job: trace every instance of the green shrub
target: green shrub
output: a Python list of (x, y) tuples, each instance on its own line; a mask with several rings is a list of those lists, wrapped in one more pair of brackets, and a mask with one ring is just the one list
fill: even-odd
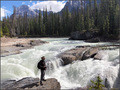
[(97, 90), (104, 90), (101, 88), (106, 87), (102, 84), (100, 83), (103, 81), (98, 74), (97, 79), (96, 81), (92, 81), (91, 79), (91, 81), (93, 85), (90, 86), (89, 90), (94, 90), (92, 89)]
[(3, 37), (3, 33), (2, 28), (1, 26), (0, 33), (0, 37)]

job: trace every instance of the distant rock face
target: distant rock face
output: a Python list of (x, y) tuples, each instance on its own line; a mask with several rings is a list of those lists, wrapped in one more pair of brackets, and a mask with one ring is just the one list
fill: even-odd
[(24, 16), (25, 13), (27, 13), (27, 16), (35, 16), (37, 13), (29, 7), (27, 5), (23, 5), (17, 8), (16, 9), (16, 15), (18, 16), (19, 15)]
[[(81, 4), (82, 6), (82, 8), (86, 8), (86, 6), (89, 2), (89, 0), (84, 0), (86, 1), (82, 0), (68, 0), (64, 7), (61, 11), (64, 11), (67, 7), (70, 12), (77, 9), (81, 9)], [(98, 5), (100, 2), (100, 0), (97, 0)], [(94, 2), (92, 0), (92, 6)], [(85, 5), (85, 6), (84, 7), (84, 5)]]
[[(69, 11), (73, 11), (71, 10), (79, 8), (80, 10), (81, 2), (80, 0), (75, 1), (73, 0), (71, 1), (69, 0), (66, 4), (63, 10), (67, 7), (68, 7)], [(84, 2), (83, 1), (83, 3), (84, 3)]]
[(35, 90), (41, 89), (39, 90), (43, 89), (56, 90), (60, 90), (61, 86), (60, 88), (60, 84), (56, 79), (52, 78), (48, 79), (45, 81), (44, 80), (42, 87), (39, 83), (39, 80), (40, 82), (39, 78), (25, 77), (27, 78), (24, 78), (20, 80), (16, 81), (14, 80), (10, 80), (6, 81), (1, 84), (1, 89), (8, 90), (8, 89), (12, 90), (21, 89), (29, 89), (32, 90), (30, 89)]
[[(27, 5), (23, 5), (19, 7), (14, 7), (15, 11), (16, 11), (15, 14), (16, 18), (20, 16), (22, 16), (23, 17), (26, 13), (27, 15), (27, 17), (33, 17), (39, 14), (37, 13), (29, 7)], [(13, 14), (9, 17), (12, 18), (13, 18)]]
[[(39, 10), (37, 9), (32, 9), (28, 6), (27, 5), (23, 5), (19, 7), (15, 7), (16, 11), (15, 16), (16, 14), (16, 17), (22, 16), (23, 17), (26, 13), (27, 15), (27, 17), (36, 17), (34, 16), (39, 15)], [(52, 12), (53, 11), (48, 11), (48, 14)], [(42, 16), (43, 15), (43, 11), (41, 11)], [(13, 13), (11, 16), (12, 19), (13, 15)]]

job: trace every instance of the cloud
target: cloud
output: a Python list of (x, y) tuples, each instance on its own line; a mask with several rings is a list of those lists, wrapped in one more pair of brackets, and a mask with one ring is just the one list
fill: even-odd
[(7, 13), (9, 13), (11, 12), (3, 8), (1, 8), (1, 18), (5, 17)]
[(30, 7), (30, 5), (27, 6)]
[(30, 4), (32, 1), (33, 0), (30, 0)]
[(42, 1), (40, 2), (35, 3), (37, 4), (33, 3), (33, 6), (32, 4), (31, 9), (41, 9), (39, 10), (44, 11), (42, 10), (47, 8), (47, 11), (51, 11), (56, 12), (62, 11), (61, 10), (64, 6), (65, 5), (64, 1)]

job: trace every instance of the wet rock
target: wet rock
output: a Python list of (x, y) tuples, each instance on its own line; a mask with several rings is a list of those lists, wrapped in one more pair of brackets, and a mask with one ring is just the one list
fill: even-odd
[(24, 47), (24, 45), (20, 43), (19, 44), (15, 44), (14, 46), (19, 47)]
[(105, 53), (100, 51), (94, 56), (94, 60), (98, 59), (96, 60), (102, 60), (103, 55), (101, 54), (103, 53)]
[(86, 51), (83, 55), (82, 60), (88, 59), (89, 58), (93, 58), (98, 52), (99, 51), (98, 48), (90, 48), (90, 49)]
[(62, 59), (64, 63), (64, 65), (70, 64), (71, 63), (76, 60), (81, 60), (83, 55), (84, 51), (88, 49), (88, 47), (80, 47), (82, 48), (77, 48), (69, 50), (66, 51), (59, 55), (58, 57)]
[(72, 62), (78, 60), (82, 60), (80, 61), (85, 60), (91, 58), (93, 58), (95, 60), (101, 60), (105, 57), (103, 56), (107, 53), (103, 50), (100, 50), (104, 47), (109, 47), (112, 45), (109, 45), (105, 46), (92, 46), (94, 47), (88, 46), (76, 46), (76, 48), (69, 50), (68, 50), (64, 52), (57, 56), (62, 59), (64, 63), (63, 65), (66, 65), (72, 63)]
[(46, 41), (36, 40), (31, 40), (29, 44), (32, 46), (39, 45), (43, 43), (48, 43)]
[(87, 45), (83, 46), (76, 46), (76, 48), (79, 48), (90, 47), (90, 45)]
[(109, 82), (107, 78), (105, 78), (105, 86), (106, 88), (110, 88), (111, 87)]
[(76, 60), (76, 57), (72, 55), (63, 55), (62, 58), (63, 62), (64, 60), (64, 65), (66, 65), (70, 63), (71, 63)]
[(60, 83), (55, 79), (54, 78), (46, 79), (46, 81), (44, 81), (42, 87), (39, 82), (40, 81), (39, 78), (25, 77), (27, 78), (20, 79), (22, 80), (14, 81), (6, 81), (1, 84), (2, 89), (6, 90), (11, 89), (36, 89), (34, 90), (41, 89), (47, 89), (60, 90), (61, 86), (60, 88)]
[[(99, 49), (96, 47), (92, 48), (94, 47), (86, 46), (79, 46), (73, 49), (69, 50), (68, 50), (59, 55), (58, 57), (62, 59), (64, 63), (63, 65), (66, 65), (71, 63), (76, 60), (85, 60), (89, 58), (94, 58), (97, 53), (98, 53)], [(97, 59), (97, 56), (96, 57)]]

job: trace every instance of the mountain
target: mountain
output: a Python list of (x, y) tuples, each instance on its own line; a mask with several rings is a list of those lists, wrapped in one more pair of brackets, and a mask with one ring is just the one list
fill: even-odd
[(27, 16), (37, 16), (35, 15), (39, 13), (37, 13), (29, 7), (27, 5), (23, 5), (21, 6), (16, 8), (16, 16), (20, 16), (18, 15), (24, 16), (25, 13), (27, 13)]
[[(33, 17), (39, 14), (39, 10), (35, 9), (34, 10), (27, 6), (27, 5), (23, 5), (21, 6), (16, 8), (16, 13), (15, 13), (18, 18), (19, 15), (24, 16), (24, 15), (26, 12), (28, 17)], [(68, 8), (70, 12), (71, 12), (76, 9), (81, 9), (81, 0), (76, 0), (78, 1), (74, 0), (71, 1), (72, 0), (70, 0), (68, 1), (67, 1), (64, 7), (59, 13), (60, 13), (66, 9), (67, 8)], [(83, 8), (86, 7), (86, 6), (89, 2), (89, 0), (84, 0), (86, 1), (83, 0), (82, 2), (82, 6)], [(99, 1), (101, 0), (97, 0), (97, 3), (101, 2)], [(43, 11), (41, 11), (42, 16), (43, 15)], [(48, 12), (48, 13), (49, 14), (51, 11)], [(92, 3), (94, 3), (93, 0)], [(84, 5), (85, 5), (85, 6), (84, 7)], [(12, 15), (11, 14), (11, 16), (12, 16)]]
[[(34, 10), (27, 6), (27, 5), (23, 5), (19, 7), (15, 7), (16, 13), (15, 14), (17, 18), (20, 14), (20, 16), (24, 16), (25, 13), (27, 13), (27, 16), (30, 17), (36, 17), (34, 16), (39, 15), (39, 10), (38, 9), (34, 9)], [(43, 15), (43, 11), (41, 11), (42, 16)], [(48, 14), (51, 12), (53, 11), (48, 11)], [(11, 18), (13, 15), (12, 13)]]
[(80, 10), (81, 2), (80, 0), (77, 1), (69, 1), (67, 2), (62, 10), (62, 11), (66, 9), (67, 8), (70, 10), (68, 11), (73, 11), (71, 10), (79, 8)]
[[(86, 7), (87, 4), (89, 4), (89, 0), (81, 0), (83, 1), (79, 0), (71, 0), (67, 1), (66, 5), (64, 7), (61, 11), (61, 12), (65, 10), (67, 7), (70, 12), (73, 10), (80, 9), (81, 9), (81, 2), (82, 4), (82, 8)], [(100, 2), (100, 0), (97, 0), (97, 4), (101, 3)], [(92, 3), (93, 6), (94, 1), (90, 2)], [(85, 6), (84, 7), (84, 5), (85, 5)]]

